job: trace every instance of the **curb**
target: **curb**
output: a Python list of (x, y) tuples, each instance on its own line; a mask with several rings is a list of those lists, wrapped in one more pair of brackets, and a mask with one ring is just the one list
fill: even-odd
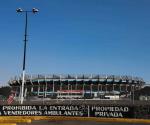
[(6, 116), (2, 117), (4, 116), (0, 117), (0, 125), (1, 125), (2, 122), (5, 123), (3, 122), (7, 123), (5, 122), (9, 123), (8, 122), (12, 123), (13, 122), (17, 123), (18, 122), (22, 122), (31, 123), (32, 120), (42, 120), (57, 121), (77, 121), (75, 120), (82, 121), (88, 121), (103, 122), (113, 122), (120, 123), (118, 122), (123, 123), (146, 123), (150, 124), (150, 120), (148, 119), (136, 119), (120, 118), (107, 118), (91, 117), (70, 117), (66, 116), (68, 117), (64, 116), (8, 116), (4, 117)]
[(0, 123), (0, 125), (16, 125), (16, 123)]

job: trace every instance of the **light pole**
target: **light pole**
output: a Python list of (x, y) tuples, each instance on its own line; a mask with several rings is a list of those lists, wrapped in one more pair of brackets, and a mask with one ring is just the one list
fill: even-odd
[(37, 11), (38, 13), (38, 9), (34, 8), (30, 11), (26, 11), (21, 9), (22, 8), (19, 8), (15, 11), (18, 13), (25, 13), (26, 17), (25, 15), (25, 33), (24, 38), (25, 36), (24, 41), (24, 49), (23, 62), (23, 66), (22, 79), (21, 92), (20, 103), (23, 104), (24, 96), (24, 90), (25, 76), (25, 70), (26, 56), (26, 52), (27, 38), (27, 32), (28, 18), (28, 13), (31, 12), (35, 14)]

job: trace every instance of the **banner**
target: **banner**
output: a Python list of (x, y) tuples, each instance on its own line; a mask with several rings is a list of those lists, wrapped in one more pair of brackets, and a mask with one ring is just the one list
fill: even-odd
[(117, 118), (133, 118), (134, 116), (134, 109), (133, 107), (123, 106), (91, 106), (90, 109), (90, 116), (95, 117), (102, 117)]
[(24, 105), (26, 106), (20, 105), (3, 105), (5, 106), (0, 106), (0, 116), (70, 116), (87, 117), (100, 117), (117, 118), (133, 118), (134, 116), (134, 109), (133, 107), (123, 106), (107, 106), (89, 105)]

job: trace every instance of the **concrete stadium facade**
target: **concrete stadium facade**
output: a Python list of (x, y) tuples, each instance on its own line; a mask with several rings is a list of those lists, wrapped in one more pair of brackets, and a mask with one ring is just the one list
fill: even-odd
[[(74, 98), (81, 99), (91, 99), (95, 98), (100, 99), (111, 99), (115, 100), (116, 99), (120, 99), (120, 97), (127, 97), (131, 95), (131, 93), (137, 90), (141, 89), (141, 88), (145, 83), (143, 79), (138, 77), (125, 76), (105, 75), (92, 75), (94, 74), (86, 75), (87, 74), (79, 75), (69, 75), (71, 74), (65, 75), (59, 75), (54, 74), (50, 75), (26, 75), (25, 78), (25, 86), (24, 97), (26, 97), (30, 95), (30, 94), (34, 94), (36, 96), (45, 98), (56, 99), (56, 98), (65, 99), (69, 98), (76, 99)], [(22, 83), (22, 77), (15, 77), (9, 81), (10, 86), (12, 86), (13, 90), (18, 93), (18, 97), (20, 92), (20, 87)]]

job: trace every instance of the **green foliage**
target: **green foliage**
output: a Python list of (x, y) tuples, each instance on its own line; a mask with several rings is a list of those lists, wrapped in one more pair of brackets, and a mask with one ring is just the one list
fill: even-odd
[(0, 90), (0, 95), (5, 96), (3, 97), (8, 97), (10, 95), (11, 91), (11, 87), (7, 86), (3, 87), (1, 87)]

